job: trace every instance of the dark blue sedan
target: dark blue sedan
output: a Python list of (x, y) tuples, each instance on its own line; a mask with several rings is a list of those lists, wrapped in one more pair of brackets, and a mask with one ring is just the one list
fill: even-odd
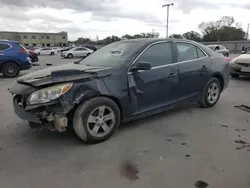
[(13, 85), (10, 90), (14, 95), (13, 101), (15, 113), (22, 119), (29, 121), (31, 126), (37, 128), (45, 126), (52, 130), (65, 131), (69, 126), (73, 126), (76, 133), (82, 140), (89, 142), (99, 142), (108, 139), (115, 131), (121, 122), (126, 122), (160, 112), (174, 107), (185, 102), (197, 101), (201, 107), (211, 107), (215, 105), (219, 99), (221, 92), (228, 86), (229, 78), (229, 66), (224, 57), (220, 54), (214, 52), (205, 46), (192, 41), (176, 39), (137, 39), (135, 40), (126, 40), (113, 43), (102, 48), (86, 58), (73, 64), (68, 64), (37, 71), (19, 78)]

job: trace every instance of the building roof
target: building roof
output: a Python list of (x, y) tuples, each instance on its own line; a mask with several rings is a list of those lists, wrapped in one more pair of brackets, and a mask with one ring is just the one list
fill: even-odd
[(8, 33), (23, 34), (53, 34), (51, 35), (56, 34), (66, 34), (67, 36), (67, 32), (63, 31), (55, 33), (41, 32), (23, 32), (9, 31), (0, 31), (0, 33)]

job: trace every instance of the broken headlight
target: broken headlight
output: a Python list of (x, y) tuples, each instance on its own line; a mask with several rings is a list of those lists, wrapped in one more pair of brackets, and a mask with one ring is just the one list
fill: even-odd
[(49, 102), (58, 98), (62, 95), (69, 91), (73, 84), (74, 83), (65, 83), (67, 84), (62, 84), (56, 85), (39, 90), (32, 93), (29, 97), (27, 101), (27, 104), (30, 105), (39, 104)]

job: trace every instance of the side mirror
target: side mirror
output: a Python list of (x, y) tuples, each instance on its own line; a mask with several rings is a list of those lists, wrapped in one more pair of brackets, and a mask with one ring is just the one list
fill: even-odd
[(152, 68), (151, 63), (143, 61), (139, 61), (141, 62), (137, 62), (133, 68), (132, 66), (131, 72), (136, 72), (140, 70), (150, 70)]

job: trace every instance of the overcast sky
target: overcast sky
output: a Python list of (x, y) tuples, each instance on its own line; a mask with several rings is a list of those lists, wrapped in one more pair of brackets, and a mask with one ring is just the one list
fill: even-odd
[(242, 28), (246, 31), (247, 25), (250, 21), (248, 17), (250, 10), (250, 0), (174, 0), (170, 1), (166, 0), (36, 0), (32, 1), (28, 0), (0, 0), (0, 30), (11, 31), (25, 31), (48, 32), (54, 32), (67, 31), (70, 40), (74, 40), (80, 37), (90, 37), (95, 40), (98, 36), (100, 39), (111, 35), (116, 35), (120, 37), (126, 33), (133, 34), (143, 32), (159, 32), (161, 37), (166, 36), (166, 8), (160, 7), (165, 3), (173, 2), (175, 4), (170, 9), (170, 13), (169, 34), (176, 33), (183, 33), (192, 30), (198, 31), (198, 24), (204, 21), (216, 20), (225, 15), (232, 16), (242, 24)]

